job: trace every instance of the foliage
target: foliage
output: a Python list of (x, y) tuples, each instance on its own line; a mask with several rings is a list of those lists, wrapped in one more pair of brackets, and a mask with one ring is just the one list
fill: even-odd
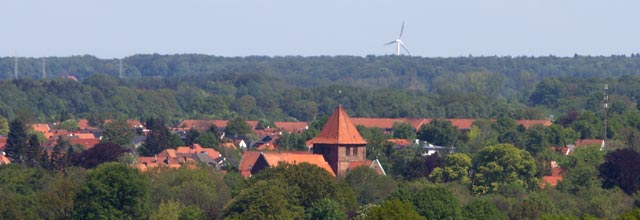
[(143, 146), (139, 150), (142, 155), (149, 156), (157, 154), (165, 149), (174, 149), (178, 147), (176, 146), (182, 145), (180, 138), (175, 134), (171, 133), (166, 126), (164, 120), (161, 119), (149, 118), (146, 123), (147, 126), (150, 131), (147, 137)]
[(56, 124), (56, 128), (65, 130), (70, 131), (74, 131), (78, 129), (78, 122), (74, 119), (68, 119), (64, 121), (61, 121), (57, 126)]
[(407, 139), (412, 140), (416, 138), (416, 133), (414, 129), (410, 124), (406, 123), (395, 122), (392, 129), (393, 131), (393, 137), (396, 138)]
[(102, 129), (102, 137), (101, 142), (108, 142), (123, 146), (128, 145), (132, 142), (131, 141), (135, 135), (135, 132), (133, 128), (131, 128), (125, 119), (117, 119), (119, 120), (114, 120), (104, 125), (104, 129)]
[(456, 146), (456, 144), (461, 135), (460, 134), (458, 129), (452, 125), (450, 121), (439, 119), (435, 119), (428, 124), (422, 125), (417, 134), (418, 138), (426, 141), (435, 145), (449, 147)]
[(463, 184), (467, 184), (471, 182), (469, 175), (469, 170), (471, 166), (471, 158), (467, 155), (463, 153), (454, 153), (446, 156), (444, 160), (444, 166), (440, 167), (436, 167), (428, 177), (435, 182), (446, 182), (457, 181)]
[(74, 208), (73, 219), (137, 219), (144, 218), (148, 215), (149, 209), (149, 180), (138, 171), (118, 163), (104, 163), (88, 173), (85, 181), (77, 195), (74, 204)]
[(366, 213), (366, 217), (363, 219), (380, 220), (393, 220), (397, 219), (416, 220), (426, 219), (418, 213), (415, 209), (411, 203), (403, 201), (397, 199), (393, 199), (384, 202), (377, 206), (371, 207)]
[(498, 191), (503, 186), (513, 184), (527, 188), (533, 188), (537, 187), (536, 170), (536, 165), (532, 156), (528, 152), (516, 148), (512, 145), (508, 144), (500, 144), (487, 147), (482, 150), (473, 158), (473, 162), (472, 190), (479, 194), (484, 194)]
[(313, 203), (310, 208), (306, 212), (306, 219), (311, 220), (340, 220), (347, 219), (345, 212), (338, 202), (332, 199), (324, 198)]
[(184, 168), (180, 169), (158, 168), (158, 173), (147, 173), (153, 183), (150, 188), (151, 195), (150, 199), (151, 205), (156, 206), (167, 200), (173, 200), (187, 206), (193, 205), (199, 209), (207, 219), (221, 219), (221, 215), (223, 207), (231, 198), (231, 193), (229, 188), (222, 179), (222, 175), (218, 172), (202, 166), (195, 169), (188, 169)]
[(640, 164), (637, 163), (640, 161), (640, 154), (631, 149), (621, 149), (607, 154), (605, 162), (599, 166), (600, 175), (604, 180), (603, 187), (610, 188), (617, 186), (621, 188), (626, 193), (630, 195), (636, 192), (640, 187)]
[(256, 182), (250, 187), (244, 190), (237, 196), (232, 199), (224, 208), (223, 215), (225, 219), (295, 219), (302, 218), (304, 214), (304, 208), (295, 204), (295, 198), (290, 193), (290, 185), (279, 179), (271, 180), (260, 180)]
[(9, 124), (8, 120), (4, 117), (0, 116), (0, 135), (7, 135), (9, 131)]
[(240, 117), (236, 117), (228, 122), (227, 126), (225, 128), (226, 135), (230, 136), (237, 135), (241, 135), (248, 134), (252, 132), (252, 128), (241, 118)]
[(499, 210), (496, 207), (493, 203), (487, 200), (481, 199), (477, 199), (471, 203), (464, 206), (463, 209), (463, 218), (470, 220), (477, 220), (475, 219), (482, 220), (486, 219), (499, 220), (506, 220), (507, 216)]
[(5, 150), (7, 157), (11, 159), (13, 163), (22, 164), (27, 158), (27, 139), (28, 139), (26, 126), (24, 122), (20, 119), (16, 119), (11, 122)]
[(409, 197), (415, 207), (417, 212), (428, 219), (458, 219), (462, 217), (462, 210), (459, 202), (450, 191), (442, 187), (433, 187), (429, 186), (415, 192), (415, 194)]
[(93, 147), (80, 153), (73, 156), (73, 164), (82, 167), (86, 169), (94, 168), (103, 163), (110, 162), (117, 162), (121, 155), (128, 151), (119, 145), (114, 143), (99, 143)]
[(379, 174), (369, 167), (361, 166), (349, 171), (349, 172), (345, 180), (352, 188), (356, 194), (361, 205), (372, 203), (379, 203), (394, 192), (397, 188), (397, 184), (391, 177)]

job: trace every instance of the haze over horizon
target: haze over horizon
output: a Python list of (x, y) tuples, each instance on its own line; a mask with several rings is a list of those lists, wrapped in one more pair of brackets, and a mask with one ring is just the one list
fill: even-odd
[(194, 1), (186, 2), (128, 1), (88, 2), (77, 0), (52, 1), (27, 0), (3, 2), (0, 23), (3, 29), (0, 57), (15, 56), (26, 57), (92, 55), (102, 58), (117, 58), (140, 54), (171, 54), (194, 53), (229, 57), (254, 55), (283, 56), (387, 55), (395, 53), (395, 47), (382, 45), (397, 38), (402, 21), (406, 23), (403, 41), (414, 56), (433, 57), (484, 56), (555, 56), (628, 54), (640, 52), (640, 31), (635, 23), (640, 17), (636, 11), (640, 3), (635, 1), (560, 1), (546, 0), (526, 2), (501, 0), (473, 1), (456, 0), (452, 1), (340, 1), (304, 2), (289, 0), (270, 2), (254, 0), (222, 2)]

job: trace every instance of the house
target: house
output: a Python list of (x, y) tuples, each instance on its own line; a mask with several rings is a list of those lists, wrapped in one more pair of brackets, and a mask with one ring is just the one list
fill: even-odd
[[(225, 129), (229, 120), (196, 120), (186, 119), (179, 123), (176, 129), (177, 130), (188, 130), (193, 129), (202, 132), (209, 130), (214, 124), (218, 129)], [(258, 123), (258, 121), (252, 121), (248, 120), (244, 122), (247, 123), (252, 129), (254, 131)]]
[(224, 159), (220, 153), (214, 149), (210, 148), (203, 148), (198, 144), (194, 144), (190, 146), (182, 146), (175, 149), (167, 149), (151, 157), (140, 157), (135, 167), (143, 171), (160, 166), (165, 166), (169, 168), (179, 168), (183, 165), (199, 162), (212, 166), (217, 167), (220, 162), (224, 160)]
[(270, 151), (277, 150), (276, 142), (277, 138), (275, 135), (273, 136), (266, 136), (262, 137), (259, 141), (252, 142), (251, 145), (251, 149), (254, 149), (260, 151)]
[(91, 132), (98, 131), (98, 128), (96, 127), (90, 126), (89, 123), (88, 119), (81, 119), (77, 121), (77, 124), (80, 131), (85, 132)]
[(387, 139), (386, 141), (390, 143), (394, 144), (394, 148), (402, 148), (413, 145), (415, 143), (408, 139)]
[(331, 167), (324, 158), (323, 155), (317, 154), (312, 154), (309, 152), (301, 151), (296, 152), (261, 152), (251, 169), (251, 173), (256, 173), (265, 168), (270, 167), (276, 167), (281, 163), (290, 164), (294, 164), (307, 163), (315, 165), (327, 171), (333, 176), (336, 176)]
[(251, 176), (251, 171), (258, 158), (261, 154), (261, 152), (257, 151), (245, 151), (239, 165), (239, 171), (242, 177), (246, 179), (247, 178)]
[(516, 120), (517, 125), (521, 125), (527, 129), (535, 125), (541, 125), (547, 127), (553, 124), (552, 123), (550, 120)]
[(365, 166), (366, 166), (373, 170), (380, 175), (386, 175), (386, 173), (379, 161), (380, 160), (376, 159), (372, 161), (370, 160), (360, 161), (356, 162), (352, 162), (349, 166), (348, 171), (350, 171), (358, 167)]
[(6, 156), (4, 152), (0, 153), (0, 165), (4, 165), (12, 163), (11, 162)]
[(286, 132), (295, 133), (301, 133), (308, 129), (308, 123), (306, 122), (274, 122), (275, 126), (276, 126), (277, 130)]
[[(204, 148), (200, 145), (198, 144), (194, 144), (190, 146), (183, 146), (179, 147), (176, 149), (176, 153), (178, 156), (182, 156), (184, 158), (189, 157), (193, 158), (195, 156), (199, 154), (203, 154), (207, 156), (208, 159), (212, 160), (216, 160), (222, 157), (222, 156), (219, 152), (212, 148)], [(204, 162), (206, 161), (201, 161)]]
[(544, 176), (543, 177), (540, 184), (540, 187), (543, 188), (548, 185), (549, 186), (555, 187), (561, 181), (562, 181), (565, 171), (560, 167), (558, 165), (556, 161), (550, 161), (551, 173), (550, 175)]
[(413, 127), (415, 131), (418, 131), (420, 127), (424, 124), (428, 124), (432, 119), (420, 119), (398, 118), (352, 118), (352, 122), (354, 125), (358, 125), (370, 128), (376, 127), (382, 129), (386, 132), (392, 132), (394, 123), (408, 123)]
[(0, 151), (4, 151), (5, 147), (6, 149), (7, 141), (7, 137), (0, 137)]
[(600, 149), (603, 149), (605, 144), (605, 143), (603, 139), (578, 139), (577, 141), (576, 139), (575, 147), (594, 146), (600, 146)]
[[(146, 129), (145, 125), (141, 122), (139, 120), (131, 119), (126, 120), (126, 121), (130, 128), (135, 129)], [(112, 119), (108, 119), (104, 121), (103, 124), (104, 125), (111, 123), (114, 120)]]
[(306, 163), (313, 164), (326, 170), (331, 174), (338, 177), (344, 177), (351, 170), (357, 167), (364, 166), (370, 167), (382, 175), (386, 175), (386, 173), (380, 164), (378, 160), (371, 161), (366, 159), (366, 142), (359, 133), (347, 114), (340, 105), (332, 114), (318, 136), (315, 137), (307, 143), (314, 145), (312, 151), (282, 152), (268, 152), (246, 151), (240, 164), (240, 171), (242, 176), (246, 178), (257, 172), (268, 167), (272, 167), (277, 166), (281, 163), (293, 164)]
[[(382, 129), (386, 132), (392, 132), (393, 128), (393, 124), (397, 122), (402, 123), (407, 123), (411, 125), (417, 133), (421, 126), (425, 124), (429, 124), (433, 119), (429, 118), (419, 118), (415, 119), (405, 118), (352, 118), (352, 122), (356, 125), (359, 125), (371, 128), (372, 127), (377, 127)], [(451, 122), (452, 126), (456, 127), (460, 130), (467, 131), (471, 129), (473, 124), (477, 119), (457, 119), (451, 118), (449, 119), (443, 119)], [(524, 126), (526, 128), (536, 125), (550, 126), (553, 123), (549, 120), (516, 120), (516, 124)]]
[(311, 141), (313, 145), (312, 153), (322, 155), (326, 161), (331, 167), (336, 176), (344, 177), (351, 168), (372, 163), (366, 159), (366, 142), (357, 130), (348, 115), (340, 105), (332, 114), (318, 136), (314, 137)]
[(39, 132), (45, 134), (51, 130), (50, 126), (48, 124), (42, 123), (38, 123), (40, 124), (32, 124), (32, 129), (37, 132)]
[(80, 145), (86, 150), (92, 148), (97, 144), (100, 143), (100, 139), (93, 137), (95, 138), (85, 138), (73, 137), (70, 137), (66, 138), (63, 139), (67, 140), (72, 145)]

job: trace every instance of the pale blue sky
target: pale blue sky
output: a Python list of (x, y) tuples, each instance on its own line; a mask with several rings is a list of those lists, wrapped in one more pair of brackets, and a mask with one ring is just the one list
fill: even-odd
[(122, 57), (142, 53), (174, 54), (179, 53), (198, 53), (222, 56), (268, 55), (273, 56), (296, 55), (308, 56), (323, 55), (382, 55), (394, 53), (394, 46), (381, 46), (396, 38), (403, 20), (407, 23), (403, 40), (413, 55), (431, 57), (498, 55), (544, 55), (571, 56), (575, 53), (586, 55), (630, 54), (640, 52), (640, 1), (590, 0), (532, 0), (528, 1), (508, 0), (383, 1), (375, 0), (331, 0), (315, 1), (293, 0), (273, 1), (253, 0), (203, 1), (120, 0), (91, 1), (87, 0), (1, 0), (0, 5), (0, 56), (63, 56), (89, 54), (104, 58)]

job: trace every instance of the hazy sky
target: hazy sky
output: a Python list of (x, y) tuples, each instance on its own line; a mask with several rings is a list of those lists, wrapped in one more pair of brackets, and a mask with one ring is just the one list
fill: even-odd
[(406, 24), (403, 40), (413, 55), (431, 57), (498, 55), (544, 55), (571, 56), (575, 53), (586, 55), (630, 54), (640, 52), (640, 1), (590, 0), (454, 0), (426, 1), (330, 0), (316, 1), (294, 0), (271, 1), (263, 0), (192, 1), (132, 0), (76, 1), (58, 0), (1, 0), (0, 5), (0, 56), (64, 56), (90, 54), (103, 58), (123, 57), (141, 53), (173, 54), (178, 53), (198, 53), (222, 56), (266, 55), (273, 56), (296, 55), (308, 56), (323, 55), (382, 55), (394, 53), (395, 47), (382, 45), (397, 38), (403, 19)]

